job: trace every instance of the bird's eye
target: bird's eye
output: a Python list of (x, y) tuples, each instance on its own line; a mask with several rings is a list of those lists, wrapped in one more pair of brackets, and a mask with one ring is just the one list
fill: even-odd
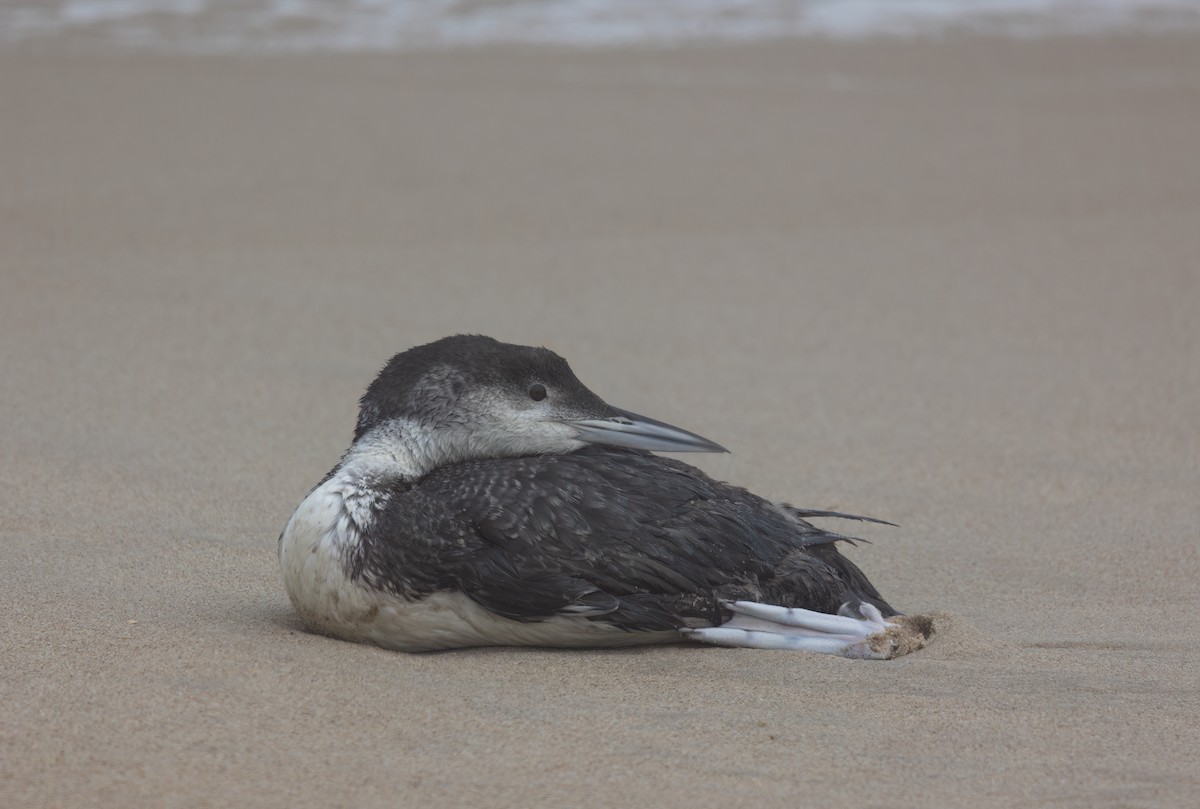
[(530, 397), (533, 401), (541, 401), (545, 399), (547, 395), (547, 391), (544, 385), (537, 382), (530, 386), (528, 393)]

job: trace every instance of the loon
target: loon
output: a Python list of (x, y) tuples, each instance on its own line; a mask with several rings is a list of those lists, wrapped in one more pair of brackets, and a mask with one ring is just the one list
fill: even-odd
[(725, 452), (724, 448), (701, 436), (609, 405), (580, 382), (563, 359), (548, 349), (511, 345), (478, 335), (456, 335), (404, 351), (391, 359), (362, 395), (353, 442), (336, 467), (299, 504), (280, 536), (279, 554), (285, 588), (303, 624), (319, 634), (411, 652), (482, 646), (598, 647), (694, 641), (734, 647), (801, 650), (881, 660), (922, 648), (932, 629), (926, 618), (902, 616), (886, 602), (857, 566), (839, 552), (836, 543), (853, 539), (808, 523), (813, 517), (865, 518), (774, 503), (653, 452)]

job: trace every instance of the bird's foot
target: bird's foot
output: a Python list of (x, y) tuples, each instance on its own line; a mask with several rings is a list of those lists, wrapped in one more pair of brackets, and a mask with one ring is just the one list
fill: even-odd
[(858, 605), (859, 617), (822, 613), (799, 608), (790, 608), (747, 601), (733, 601), (722, 605), (735, 614), (732, 619), (717, 627), (681, 629), (687, 639), (726, 646), (750, 648), (807, 651), (838, 655), (851, 658), (890, 659), (922, 648), (932, 630), (929, 621), (895, 615), (886, 621), (875, 606), (864, 602)]

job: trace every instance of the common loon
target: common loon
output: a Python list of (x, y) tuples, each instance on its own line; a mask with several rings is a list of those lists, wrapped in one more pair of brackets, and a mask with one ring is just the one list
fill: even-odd
[(815, 527), (805, 518), (853, 516), (776, 504), (651, 451), (724, 452), (722, 447), (691, 432), (610, 406), (582, 384), (561, 357), (546, 349), (506, 344), (484, 336), (458, 334), (395, 355), (363, 394), (353, 442), (336, 467), (304, 498), (280, 535), (279, 553), (285, 587), (302, 622), (316, 632), (411, 652), (489, 645), (584, 647), (698, 641), (727, 646), (802, 650), (869, 658), (890, 658), (922, 647), (931, 630), (926, 618), (899, 616), (855, 565), (838, 551), (837, 542), (850, 538)]

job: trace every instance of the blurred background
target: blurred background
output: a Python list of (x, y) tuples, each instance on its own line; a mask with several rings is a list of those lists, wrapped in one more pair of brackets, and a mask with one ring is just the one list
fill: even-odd
[(330, 0), (8, 0), (0, 11), (0, 41), (8, 43), (50, 42), (77, 35), (97, 47), (204, 53), (303, 51), (322, 50), (355, 51), (519, 43), (568, 46), (616, 46), (758, 41), (808, 37), (847, 38), (942, 35), (950, 32), (1034, 36), (1195, 28), (1200, 22), (1200, 8), (1190, 0), (790, 0), (670, 0), (648, 3), (631, 0)]

